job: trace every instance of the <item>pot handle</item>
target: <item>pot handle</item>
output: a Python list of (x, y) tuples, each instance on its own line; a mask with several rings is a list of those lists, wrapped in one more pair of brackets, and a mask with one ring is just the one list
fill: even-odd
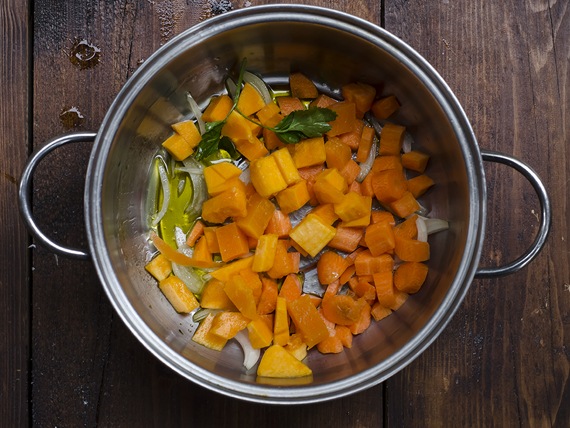
[(31, 204), (31, 194), (32, 176), (37, 166), (46, 155), (52, 151), (66, 144), (78, 142), (94, 141), (97, 134), (89, 132), (72, 132), (74, 133), (64, 134), (49, 141), (40, 148), (34, 151), (26, 163), (19, 183), (18, 202), (20, 213), (29, 232), (39, 243), (58, 255), (74, 259), (85, 260), (89, 260), (91, 257), (90, 253), (86, 251), (62, 246), (53, 241), (42, 232), (36, 224), (32, 215)]
[(538, 196), (541, 208), (541, 221), (537, 235), (534, 241), (524, 254), (514, 261), (502, 266), (478, 269), (475, 274), (475, 278), (490, 278), (508, 275), (516, 272), (525, 266), (535, 258), (543, 248), (550, 229), (552, 217), (550, 201), (545, 187), (540, 178), (532, 168), (524, 162), (514, 157), (507, 154), (483, 150), (481, 152), (483, 161), (497, 162), (512, 167), (518, 171), (530, 182)]

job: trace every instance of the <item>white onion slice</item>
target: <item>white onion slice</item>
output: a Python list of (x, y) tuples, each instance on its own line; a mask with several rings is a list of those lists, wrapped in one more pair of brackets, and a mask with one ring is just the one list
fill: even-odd
[(360, 164), (361, 171), (360, 172), (356, 179), (360, 183), (364, 180), (371, 170), (375, 159), (376, 158), (377, 148), (376, 137), (372, 144), (367, 160), (363, 163)]
[(235, 97), (237, 86), (235, 82), (230, 78), (227, 78), (225, 82), (226, 89), (229, 95), (233, 100)]
[(180, 227), (175, 227), (174, 230), (175, 239), (178, 249), (178, 251), (184, 254), (186, 254), (186, 250), (189, 249), (192, 251), (190, 247), (186, 244), (186, 235)]
[(205, 283), (202, 280), (198, 274), (196, 274), (194, 269), (190, 267), (184, 266), (179, 265), (175, 263), (172, 263), (173, 272), (186, 286), (192, 293), (197, 294), (201, 293)]
[[(192, 180), (193, 190), (192, 201), (186, 209), (186, 212), (191, 216), (200, 216), (202, 209), (202, 205), (208, 198), (208, 193), (206, 183), (203, 174), (190, 174), (191, 182)], [(183, 161), (186, 169), (196, 169), (203, 170), (203, 165), (191, 156)]]
[(184, 172), (188, 173), (190, 175), (194, 174), (195, 175), (202, 175), (204, 174), (202, 169), (198, 168), (192, 168), (182, 167), (178, 167), (180, 168), (176, 168), (175, 171)]
[(412, 144), (414, 143), (413, 139), (409, 133), (410, 132), (405, 132), (404, 141), (403, 139), (402, 149), (404, 153), (407, 153), (411, 151), (412, 149)]
[(430, 210), (422, 205), (419, 201), (417, 201), (420, 208), (418, 211), (416, 211), (417, 214), (422, 216), (425, 217), (429, 214)]
[(238, 341), (242, 348), (244, 353), (244, 360), (243, 364), (247, 370), (251, 369), (257, 362), (260, 356), (260, 349), (253, 349), (246, 328), (236, 334), (235, 339)]
[(187, 180), (183, 179), (179, 181), (178, 186), (178, 195), (180, 195), (183, 191), (185, 187), (186, 181)]
[(167, 211), (170, 200), (170, 189), (168, 177), (165, 169), (163, 165), (159, 165), (158, 168), (162, 187), (163, 195), (163, 201), (161, 209), (156, 218), (153, 220), (152, 225), (153, 227), (157, 225), (163, 218)]
[(214, 315), (214, 316), (223, 311), (219, 309), (214, 309), (202, 308), (195, 312), (192, 318), (193, 322), (201, 322), (210, 314)]
[(260, 78), (254, 74), (248, 71), (245, 71), (243, 77), (244, 82), (248, 83), (256, 89), (260, 94), (264, 100), (265, 104), (269, 104), (272, 100), (270, 93), (265, 82)]
[(247, 186), (251, 181), (251, 173), (249, 168), (246, 168), (241, 174), (239, 177), (240, 180)]
[(449, 229), (449, 224), (447, 221), (439, 219), (426, 219), (424, 222), (426, 226), (427, 233), (428, 235)]
[(380, 135), (382, 129), (386, 123), (389, 123), (385, 120), (379, 120), (369, 113), (366, 113), (366, 118), (368, 121), (374, 128), (378, 136)]
[(187, 96), (189, 106), (197, 121), (199, 128), (201, 134), (204, 134), (205, 130), (205, 124), (203, 120), (201, 119), (202, 113), (198, 105), (189, 92)]
[(422, 217), (418, 216), (416, 220), (417, 234), (417, 239), (418, 241), (427, 242), (428, 234), (427, 232), (427, 228), (424, 220)]

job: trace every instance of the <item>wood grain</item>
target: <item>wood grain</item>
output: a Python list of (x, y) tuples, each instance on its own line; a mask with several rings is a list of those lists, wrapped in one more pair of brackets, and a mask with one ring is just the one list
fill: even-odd
[(28, 110), (29, 79), (28, 68), (28, 1), (8, 0), (0, 3), (0, 105), (4, 107), (0, 109), (0, 161), (0, 309), (0, 391), (0, 426), (27, 426), (29, 419), (28, 394), (29, 382), (29, 322), (30, 316), (28, 246), (27, 234), (19, 216), (17, 205), (17, 182), (28, 154), (29, 135), (28, 122), (29, 117)]
[[(466, 110), (482, 148), (510, 153), (531, 164), (543, 179), (551, 195), (553, 207), (553, 229), (544, 252), (529, 267), (510, 277), (474, 282), (463, 305), (439, 339), (409, 367), (388, 381), (387, 414), (389, 426), (439, 427), (444, 426), (569, 426), (570, 393), (568, 337), (570, 333), (567, 222), (566, 212), (569, 100), (567, 92), (570, 26), (567, 2), (511, 1), (434, 2), (386, 0), (386, 28), (401, 37), (430, 61), (446, 80)], [(532, 188), (516, 173), (503, 166), (487, 165), (488, 221), (482, 264), (489, 266), (506, 263), (522, 253), (532, 241), (538, 225), (535, 215), (539, 210)]]

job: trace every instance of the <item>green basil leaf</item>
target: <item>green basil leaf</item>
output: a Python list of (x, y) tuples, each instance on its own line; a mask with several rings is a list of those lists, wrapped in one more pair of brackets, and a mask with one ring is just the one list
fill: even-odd
[(276, 134), (280, 141), (281, 141), (286, 144), (296, 144), (300, 142), (304, 137), (305, 139), (305, 134), (297, 131), (291, 131), (289, 132), (284, 132), (276, 133)]
[(234, 144), (230, 138), (226, 136), (225, 136), (220, 139), (219, 145), (219, 149), (224, 150), (234, 159), (238, 159), (241, 155), (237, 150)]
[(209, 156), (219, 149), (218, 148), (221, 136), (221, 132), (224, 125), (226, 121), (220, 121), (216, 122), (212, 122), (212, 126), (202, 135), (202, 139), (199, 144), (195, 154), (195, 158), (199, 161)]

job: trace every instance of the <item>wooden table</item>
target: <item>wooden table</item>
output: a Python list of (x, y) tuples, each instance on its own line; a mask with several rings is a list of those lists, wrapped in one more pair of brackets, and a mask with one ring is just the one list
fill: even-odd
[[(340, 2), (309, 0), (305, 3), (337, 8), (381, 25), (411, 45), (439, 71), (464, 107), (482, 148), (510, 153), (531, 164), (545, 181), (553, 203), (553, 227), (545, 249), (529, 267), (507, 278), (474, 281), (462, 306), (436, 342), (408, 367), (381, 385), (352, 396), (316, 405), (277, 407), (240, 402), (208, 391), (173, 373), (143, 348), (114, 313), (91, 263), (62, 259), (33, 243), (19, 218), (16, 202), (17, 183), (27, 156), (47, 140), (65, 131), (59, 115), (67, 107), (76, 106), (84, 118), (76, 130), (96, 130), (117, 92), (141, 62), (170, 38), (200, 21), (227, 10), (259, 4), (264, 1), (222, 0), (4, 0), (0, 6), (0, 154), (0, 414), (0, 427), (144, 427), (205, 426), (418, 427), (467, 426), (566, 427), (570, 426), (570, 285), (567, 213), (570, 109), (570, 1), (566, 0), (357, 0)], [(83, 213), (83, 182), (91, 146), (87, 143), (61, 149), (48, 157), (34, 176), (33, 213), (51, 236), (68, 245), (86, 247)], [(481, 265), (489, 266), (513, 260), (532, 242), (538, 225), (539, 206), (531, 186), (518, 174), (503, 166), (486, 165), (489, 210), (487, 232)], [(81, 71), (66, 56), (76, 37), (101, 49), (101, 64)]]

